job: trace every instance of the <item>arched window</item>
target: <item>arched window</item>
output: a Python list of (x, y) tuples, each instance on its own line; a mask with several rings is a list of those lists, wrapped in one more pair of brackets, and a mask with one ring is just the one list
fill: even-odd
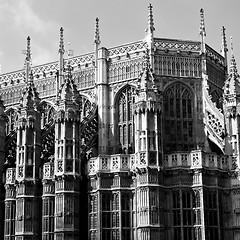
[(52, 106), (52, 105), (46, 102), (44, 102), (42, 103), (41, 118), (41, 128), (43, 128), (48, 124), (49, 124), (53, 123), (54, 119), (55, 110)]
[(6, 135), (10, 134), (13, 131), (15, 131), (17, 121), (18, 117), (16, 110), (15, 112), (14, 109), (9, 109), (11, 110), (7, 111), (7, 115), (6, 128)]
[(81, 95), (81, 100), (79, 101), (81, 101), (80, 105), (81, 111), (81, 121), (90, 114), (92, 107), (92, 103), (86, 98), (88, 97), (82, 96)]
[(184, 85), (180, 83), (175, 83), (170, 86), (165, 90), (164, 95), (164, 144), (165, 152), (178, 151), (187, 151), (191, 150), (194, 146), (193, 135), (193, 95), (189, 89)]
[(122, 153), (132, 153), (133, 150), (134, 138), (133, 111), (132, 111), (134, 100), (133, 88), (131, 87), (127, 87), (121, 92), (119, 96), (116, 104), (117, 112), (117, 127), (118, 131), (117, 135), (118, 135), (119, 152)]

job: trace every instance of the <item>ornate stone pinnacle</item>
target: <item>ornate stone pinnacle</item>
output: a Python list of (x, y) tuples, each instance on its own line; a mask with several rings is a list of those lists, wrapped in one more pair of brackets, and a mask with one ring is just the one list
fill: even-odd
[(27, 38), (27, 42), (26, 57), (26, 61), (30, 62), (31, 60), (31, 50), (30, 39), (31, 41), (30, 36), (28, 36)]
[(33, 84), (33, 78), (34, 80), (32, 69), (29, 74), (29, 80), (28, 84), (31, 85)]
[(95, 33), (94, 39), (94, 43), (98, 45), (101, 43), (100, 38), (99, 23), (99, 18), (96, 18)]
[(154, 25), (153, 15), (152, 8), (153, 8), (151, 4), (149, 4), (148, 9), (149, 9), (148, 20), (148, 27), (147, 31), (151, 32), (152, 34), (154, 30), (155, 30)]
[(151, 69), (150, 57), (149, 53), (149, 49), (147, 48), (146, 48), (144, 57), (145, 65), (145, 69)]
[(221, 29), (222, 35), (222, 49), (226, 51), (228, 51), (227, 46), (226, 37), (225, 30), (226, 30), (224, 26), (223, 25)]
[(206, 36), (205, 24), (204, 17), (204, 11), (202, 7), (200, 10), (200, 35), (205, 36)]
[(59, 49), (59, 53), (64, 53), (65, 49), (64, 51), (64, 43), (63, 30), (64, 30), (62, 26), (60, 29), (60, 36)]
[(230, 74), (234, 74), (232, 75), (237, 76), (238, 74), (237, 70), (236, 61), (234, 56), (233, 47), (233, 43), (232, 36), (230, 37), (231, 41), (231, 54), (230, 69)]

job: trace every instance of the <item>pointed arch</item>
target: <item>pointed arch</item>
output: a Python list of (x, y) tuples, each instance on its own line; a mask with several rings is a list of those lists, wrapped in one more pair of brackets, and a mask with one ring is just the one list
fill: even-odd
[(48, 125), (51, 125), (54, 121), (55, 109), (53, 103), (49, 101), (48, 101), (45, 100), (40, 103), (41, 109), (41, 128), (43, 128)]
[(6, 113), (6, 120), (5, 127), (6, 135), (9, 135), (10, 133), (15, 131), (16, 130), (16, 126), (18, 118), (18, 110), (15, 108), (10, 108), (8, 109), (7, 109), (5, 113)]
[(164, 107), (163, 113), (164, 119), (164, 148), (165, 152), (180, 151), (187, 151), (191, 150), (194, 146), (193, 129), (194, 116), (193, 112), (194, 102), (194, 95), (192, 90), (186, 85), (182, 83), (177, 81), (167, 86), (165, 90), (163, 95)]
[(134, 100), (134, 87), (130, 85), (126, 85), (120, 89), (116, 95), (115, 99), (114, 100), (114, 105), (116, 110), (115, 123), (115, 127), (116, 131), (115, 131), (117, 138), (116, 148), (118, 153), (132, 153), (133, 148), (134, 144), (134, 118), (132, 108), (133, 108)]

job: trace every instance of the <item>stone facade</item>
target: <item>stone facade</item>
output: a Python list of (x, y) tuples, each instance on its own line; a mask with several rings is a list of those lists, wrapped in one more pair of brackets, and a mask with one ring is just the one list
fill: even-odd
[(143, 40), (108, 49), (100, 46), (99, 23), (97, 18), (96, 24), (93, 53), (75, 57), (68, 57), (64, 49), (63, 29), (60, 30), (59, 61), (39, 66), (31, 66), (30, 38), (27, 39), (25, 70), (0, 75), (0, 185), (0, 215), (5, 217), (0, 219), (0, 238), (7, 240), (39, 239), (48, 240), (72, 239), (109, 240), (175, 240), (240, 239), (239, 125), (240, 79), (237, 71), (235, 59), (232, 52), (229, 73), (227, 63), (227, 50), (224, 27), (222, 31), (222, 50), (220, 54), (205, 43), (205, 27), (203, 10), (200, 11), (200, 41), (190, 41), (156, 38), (154, 34), (154, 27), (152, 9), (150, 4), (146, 36)]

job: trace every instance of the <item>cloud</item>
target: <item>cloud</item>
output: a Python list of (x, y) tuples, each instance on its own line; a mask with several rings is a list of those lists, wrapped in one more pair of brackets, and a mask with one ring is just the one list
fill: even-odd
[[(45, 63), (56, 60), (57, 54), (57, 50), (58, 46), (54, 40), (58, 37), (56, 35), (59, 28), (59, 24), (52, 19), (51, 20), (51, 15), (46, 16), (42, 13), (37, 11), (37, 5), (34, 1), (28, 0), (0, 0), (0, 23), (2, 27), (2, 34), (6, 33), (4, 39), (0, 39), (2, 48), (0, 50), (0, 60), (2, 59), (1, 55), (5, 54), (10, 51), (11, 44), (14, 44), (19, 50), (19, 52), (26, 47), (26, 39), (28, 35), (31, 37), (31, 45), (32, 51), (33, 65), (37, 65)], [(7, 59), (4, 60), (5, 65), (7, 65)], [(49, 39), (53, 39), (50, 42)]]
[(34, 66), (46, 63), (51, 62), (56, 60), (56, 53), (52, 51), (50, 51), (42, 46), (37, 44), (35, 44), (34, 47), (34, 52), (32, 62), (33, 66)]
[(35, 11), (34, 10), (32, 6), (32, 2), (28, 0), (13, 1), (11, 0), (0, 0), (0, 5), (1, 15), (0, 20), (5, 22), (9, 20), (13, 23), (13, 27), (18, 31), (34, 33), (47, 35), (51, 30), (56, 29), (57, 25), (57, 24), (49, 19), (44, 18), (42, 17)]

